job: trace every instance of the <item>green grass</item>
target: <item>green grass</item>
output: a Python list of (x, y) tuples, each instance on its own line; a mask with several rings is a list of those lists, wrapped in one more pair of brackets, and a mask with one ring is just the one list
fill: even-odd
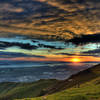
[(21, 98), (25, 98), (30, 97), (28, 98), (40, 96), (44, 94), (45, 93), (45, 89), (46, 89), (51, 86), (58, 81), (56, 80), (41, 80), (36, 82), (30, 83), (1, 83), (0, 86), (0, 100), (11, 100)]
[[(63, 90), (65, 91), (60, 92), (50, 95), (46, 95), (43, 97), (44, 96), (41, 97), (29, 99), (21, 99), (24, 100), (100, 100), (100, 77), (98, 78), (97, 78), (89, 82), (87, 82), (83, 84), (80, 85), (80, 88), (76, 87), (75, 86), (69, 89)], [(43, 99), (44, 98), (46, 99)]]

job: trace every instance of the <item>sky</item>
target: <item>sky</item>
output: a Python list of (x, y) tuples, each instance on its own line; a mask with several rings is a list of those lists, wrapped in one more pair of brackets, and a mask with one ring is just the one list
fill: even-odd
[(91, 63), (95, 62), (100, 63), (100, 10), (100, 1), (98, 0), (46, 0), (0, 0), (0, 64), (11, 61), (11, 63), (16, 61), (18, 63), (23, 62), (21, 63), (32, 62), (38, 62), (36, 63), (45, 62), (43, 63), (49, 62), (53, 63), (54, 62), (61, 62), (72, 63), (72, 59), (76, 58), (81, 60), (79, 61), (82, 62), (91, 62)]

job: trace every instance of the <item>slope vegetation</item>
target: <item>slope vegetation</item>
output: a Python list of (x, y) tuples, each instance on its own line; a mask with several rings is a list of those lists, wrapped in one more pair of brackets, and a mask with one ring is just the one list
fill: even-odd
[[(69, 79), (62, 82), (59, 82), (52, 88), (51, 89), (49, 88), (46, 94), (43, 96), (37, 98), (25, 99), (21, 99), (24, 100), (100, 100), (100, 65), (97, 65), (84, 71), (80, 72), (77, 74), (70, 77)], [(47, 95), (50, 94), (53, 93), (52, 95)], [(56, 93), (53, 92), (57, 92), (58, 93)], [(65, 90), (63, 91), (60, 90)], [(60, 92), (57, 91), (62, 91)]]

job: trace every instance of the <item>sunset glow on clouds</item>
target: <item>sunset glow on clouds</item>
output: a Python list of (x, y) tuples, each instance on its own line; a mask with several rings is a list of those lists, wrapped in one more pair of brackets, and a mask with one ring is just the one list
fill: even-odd
[(70, 0), (28, 0), (30, 1), (24, 0), (12, 0), (8, 1), (7, 0), (3, 1), (0, 1), (0, 36), (6, 36), (19, 35), (26, 35), (35, 38), (39, 39), (52, 40), (65, 40), (80, 36), (84, 34), (84, 35), (93, 34), (99, 34), (100, 30), (100, 22), (99, 18), (100, 14), (99, 12), (100, 2), (97, 0), (94, 3), (94, 0)]
[(93, 43), (81, 45), (78, 46), (74, 44), (70, 43), (66, 43), (58, 41), (54, 42), (50, 41), (36, 40), (26, 39), (20, 38), (16, 37), (18, 38), (11, 38), (6, 40), (6, 38), (1, 38), (1, 43), (0, 56), (0, 60), (4, 60), (19, 61), (39, 61), (37, 62), (41, 61), (44, 62), (51, 61), (51, 62), (55, 61), (70, 62), (74, 58), (79, 58), (80, 60), (80, 62), (100, 62), (100, 55), (99, 57), (100, 52), (98, 47), (100, 46), (99, 44)]
[(70, 57), (66, 58), (68, 57), (64, 58), (58, 58), (60, 57), (52, 58), (38, 58), (34, 57), (36, 58), (32, 57), (24, 57), (10, 58), (0, 58), (0, 60), (5, 60), (18, 61), (34, 61), (32, 62), (36, 61), (39, 62), (41, 61), (45, 62), (49, 61), (54, 62), (52, 61), (56, 62), (54, 61), (59, 62), (59, 61), (62, 62), (73, 62), (74, 58), (76, 60), (77, 59), (81, 60), (78, 62), (98, 62), (99, 64), (100, 60), (100, 57), (92, 57), (88, 56), (90, 57), (84, 56), (85, 57), (81, 56), (73, 56), (75, 57), (72, 57), (68, 58)]
[(5, 60), (14, 61), (31, 61), (36, 62), (34, 61), (49, 62), (67, 62), (71, 63), (73, 60), (71, 59), (80, 59), (80, 62), (100, 62), (100, 14), (99, 12), (100, 2), (97, 0), (95, 2), (92, 0), (83, 1), (77, 0), (67, 0), (69, 1), (63, 0), (28, 0), (30, 1), (24, 0), (12, 0), (8, 1), (6, 0), (4, 1), (0, 1), (0, 59), (1, 61)]
[(36, 81), (42, 79), (52, 79), (63, 80), (68, 78), (72, 75), (91, 67), (99, 63), (100, 63), (100, 0), (0, 0), (0, 82), (31, 82)]

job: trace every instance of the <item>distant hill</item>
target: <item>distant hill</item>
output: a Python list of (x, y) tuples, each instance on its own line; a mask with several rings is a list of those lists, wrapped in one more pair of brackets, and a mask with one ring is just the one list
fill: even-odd
[[(60, 81), (56, 83), (55, 84), (53, 87), (51, 87), (44, 91), (44, 95), (41, 97), (30, 99), (27, 100), (100, 100), (100, 63), (99, 65), (93, 66), (93, 67), (78, 73), (79, 74), (73, 75), (68, 79), (63, 81)], [(23, 99), (21, 100), (25, 100), (27, 99)], [(48, 94), (52, 94), (52, 95), (50, 95)], [(51, 93), (55, 93), (53, 94)], [(63, 90), (65, 91), (62, 91)]]

